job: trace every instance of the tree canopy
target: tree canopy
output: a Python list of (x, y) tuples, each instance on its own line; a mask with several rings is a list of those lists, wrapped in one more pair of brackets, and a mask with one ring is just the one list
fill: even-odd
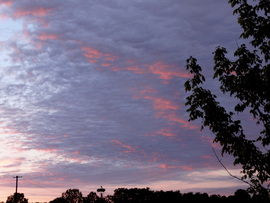
[[(219, 80), (221, 93), (228, 95), (237, 101), (233, 109), (227, 109), (218, 101), (218, 97), (209, 90), (205, 88), (205, 77), (202, 73), (202, 68), (197, 62), (196, 58), (190, 57), (187, 61), (186, 69), (194, 76), (185, 82), (185, 87), (186, 91), (191, 93), (187, 98), (187, 103), (190, 120), (202, 119), (202, 129), (207, 126), (212, 131), (215, 136), (214, 141), (218, 143), (222, 146), (222, 156), (225, 153), (231, 155), (235, 158), (234, 164), (242, 166), (242, 179), (250, 185), (250, 190), (256, 194), (263, 194), (267, 196), (269, 194), (270, 168), (270, 152), (269, 148), (270, 140), (270, 66), (269, 62), (270, 56), (270, 4), (269, 0), (229, 0), (229, 2), (234, 9), (233, 15), (238, 15), (238, 22), (243, 31), (240, 36), (248, 44), (241, 44), (236, 50), (232, 59), (229, 58), (226, 48), (218, 46), (213, 53), (214, 57), (214, 72), (213, 79)], [(257, 134), (248, 137), (240, 119), (236, 119), (236, 115), (248, 112), (261, 131)]]
[(7, 199), (6, 203), (28, 203), (28, 199), (25, 198), (24, 193), (14, 193), (14, 194), (7, 197)]
[[(206, 193), (195, 192), (197, 193), (190, 192), (186, 193), (182, 193), (178, 190), (174, 191), (164, 191), (162, 190), (158, 191), (152, 190), (149, 188), (119, 188), (114, 190), (114, 195), (108, 195), (104, 197), (99, 197), (95, 192), (91, 192), (85, 197), (83, 197), (83, 203), (181, 203), (196, 203), (200, 202), (215, 203), (237, 203), (241, 202), (254, 203), (263, 203), (269, 202), (269, 198), (263, 199), (259, 196), (250, 196), (247, 191), (241, 189), (237, 190), (234, 194), (227, 197), (219, 195), (209, 195)], [(66, 199), (59, 197), (49, 202), (52, 203), (67, 203)]]
[(80, 189), (68, 189), (66, 192), (62, 193), (62, 199), (63, 199), (68, 203), (81, 203), (83, 202), (83, 198), (82, 193), (78, 190)]

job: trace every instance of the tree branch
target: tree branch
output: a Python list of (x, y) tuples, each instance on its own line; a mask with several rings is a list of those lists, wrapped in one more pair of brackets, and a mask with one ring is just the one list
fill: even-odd
[(212, 146), (213, 153), (214, 151), (215, 157), (216, 157), (218, 161), (228, 174), (232, 177), (247, 184), (251, 187), (254, 188), (254, 186), (248, 182), (232, 174), (225, 166), (221, 161), (221, 160), (218, 156), (214, 148)]

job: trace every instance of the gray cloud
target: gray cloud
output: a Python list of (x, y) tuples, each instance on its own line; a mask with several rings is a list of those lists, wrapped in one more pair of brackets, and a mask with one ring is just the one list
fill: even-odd
[(216, 167), (217, 163), (211, 157), (211, 136), (206, 132), (202, 134), (199, 130), (197, 123), (188, 123), (184, 105), (185, 95), (183, 84), (187, 77), (184, 69), (185, 59), (191, 55), (197, 56), (208, 69), (212, 50), (219, 44), (233, 46), (238, 34), (235, 18), (231, 17), (231, 10), (226, 3), (207, 0), (203, 2), (196, 0), (191, 1), (161, 0), (135, 1), (131, 2), (119, 0), (113, 1), (102, 0), (96, 1), (34, 1), (20, 0), (5, 9), (4, 13), (11, 18), (24, 21), (23, 33), (17, 33), (20, 38), (5, 43), (9, 50), (9, 63), (1, 69), (1, 96), (0, 100), (1, 126), (14, 129), (23, 146), (22, 151), (28, 155), (34, 149), (45, 156), (38, 159), (28, 156), (28, 161), (37, 164), (44, 171), (34, 173), (24, 172), (36, 179), (43, 174), (41, 179), (48, 178), (47, 184), (53, 186), (57, 177), (63, 178), (56, 187), (62, 187), (75, 180), (82, 185), (91, 180), (95, 183), (104, 182), (113, 185), (136, 184), (141, 185), (157, 181), (180, 180), (193, 170), (203, 170), (208, 167)]

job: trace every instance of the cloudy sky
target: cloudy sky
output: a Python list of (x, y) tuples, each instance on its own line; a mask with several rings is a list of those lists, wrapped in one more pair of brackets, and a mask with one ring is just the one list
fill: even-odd
[[(183, 85), (190, 76), (185, 70), (185, 60), (192, 55), (197, 58), (204, 69), (205, 74), (210, 76), (212, 68), (212, 53), (218, 45), (226, 46), (229, 51), (236, 49), (240, 31), (236, 17), (232, 16), (232, 9), (227, 1), (203, 0), (54, 0), (0, 0), (0, 133), (0, 200), (5, 201), (7, 196), (15, 192), (15, 180), (13, 176), (20, 175), (24, 177), (19, 180), (19, 192), (23, 192), (30, 201), (47, 201), (53, 199), (69, 188), (79, 188), (85, 196), (91, 191), (95, 191), (101, 185), (106, 188), (109, 194), (119, 187), (149, 187), (155, 190), (174, 190), (228, 194), (243, 186), (241, 182), (231, 179), (219, 164), (212, 151), (213, 146), (219, 153), (219, 146), (212, 143), (213, 135), (207, 131), (200, 132), (200, 122), (189, 123), (185, 105), (186, 94)], [(232, 167), (230, 158), (226, 157), (222, 160), (236, 175), (238, 170)], [(216, 87), (214, 82), (210, 80), (208, 84), (211, 88)], [(229, 100), (224, 100), (226, 105), (230, 104)]]

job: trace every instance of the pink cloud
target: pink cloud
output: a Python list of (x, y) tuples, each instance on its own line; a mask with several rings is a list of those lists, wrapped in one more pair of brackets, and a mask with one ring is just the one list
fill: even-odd
[(163, 169), (167, 169), (168, 168), (167, 164), (161, 164), (159, 167)]
[(0, 20), (3, 20), (9, 18), (9, 16), (5, 14), (0, 14)]
[(140, 91), (141, 96), (142, 95), (149, 94), (151, 94), (159, 92), (155, 89), (149, 86), (146, 86), (148, 87), (144, 87), (146, 88)]
[(44, 8), (40, 7), (36, 8), (32, 8), (28, 10), (24, 9), (17, 9), (19, 10), (15, 11), (14, 16), (17, 17), (27, 16), (30, 15), (42, 17), (45, 16), (53, 10), (53, 9)]
[(0, 129), (0, 133), (3, 134), (16, 135), (21, 133), (15, 129), (11, 127), (7, 127), (9, 126), (5, 127), (1, 127)]
[[(87, 58), (88, 62), (93, 63), (97, 63), (99, 59), (100, 60), (111, 61), (115, 61), (118, 57), (108, 53), (104, 53), (98, 50), (88, 46), (84, 46), (80, 49), (84, 51), (84, 56)], [(103, 67), (104, 65), (106, 63), (103, 63)], [(109, 64), (107, 63), (105, 66), (106, 66)]]
[(84, 47), (83, 42), (78, 41), (76, 42), (82, 45), (81, 50), (85, 51), (84, 52), (83, 55), (85, 56), (89, 63), (98, 63), (100, 62), (101, 67), (107, 67), (116, 72), (126, 70), (126, 71), (130, 71), (136, 74), (151, 74), (158, 75), (158, 78), (161, 79), (163, 84), (168, 84), (168, 81), (175, 77), (188, 78), (191, 76), (188, 73), (180, 71), (180, 68), (174, 65), (165, 63), (166, 62), (161, 61), (145, 64), (140, 63), (140, 61), (133, 60), (119, 61), (117, 62), (120, 62), (121, 66), (117, 66), (117, 65), (110, 63), (115, 61), (121, 57), (111, 53), (105, 53), (97, 49), (90, 46), (85, 46)]
[(51, 153), (59, 152), (60, 150), (56, 148), (36, 148), (35, 150), (44, 152)]
[(161, 136), (169, 137), (173, 137), (178, 136), (174, 133), (173, 133), (171, 129), (162, 129), (158, 131), (157, 132), (157, 133), (163, 135)]
[(78, 151), (73, 151), (72, 153), (75, 155), (79, 155), (81, 153)]
[(136, 152), (136, 148), (133, 147), (129, 145), (124, 144), (118, 140), (115, 140), (111, 141), (111, 142), (119, 145), (125, 149), (124, 152), (125, 153)]
[(128, 61), (124, 61), (120, 63), (124, 65), (120, 67), (116, 66), (112, 66), (111, 69), (112, 70), (116, 72), (118, 71), (127, 70), (137, 74), (143, 74), (147, 73), (146, 69), (141, 65), (140, 66), (136, 60), (126, 60)]
[(134, 95), (133, 98), (138, 99), (144, 99), (152, 101), (152, 106), (156, 113), (155, 116), (156, 118), (160, 118), (168, 120), (168, 121), (177, 123), (181, 124), (181, 127), (189, 129), (198, 129), (198, 126), (192, 125), (191, 123), (184, 119), (180, 117), (179, 112), (181, 108), (180, 104), (176, 103), (176, 102), (166, 98), (160, 97), (158, 94), (160, 93), (155, 89), (154, 88), (147, 86), (149, 87), (145, 87), (145, 89), (139, 91), (134, 89), (131, 90)]
[(111, 54), (106, 53), (108, 54), (105, 53), (105, 60), (110, 61), (114, 61), (119, 57)]
[(109, 63), (101, 63), (101, 66), (106, 67), (108, 67), (112, 65)]
[(67, 175), (64, 173), (59, 173), (51, 172), (46, 169), (47, 166), (43, 166), (43, 169), (45, 169), (41, 172), (33, 173), (29, 176), (28, 177), (24, 176), (22, 180), (22, 181), (27, 183), (28, 186), (32, 185), (37, 186), (35, 185), (40, 185), (40, 180), (35, 180), (41, 178), (42, 180), (42, 185), (45, 187), (62, 187), (66, 184), (65, 183), (64, 181), (68, 179), (68, 175)]
[(122, 63), (125, 64), (125, 63), (128, 65), (121, 67), (112, 67), (112, 70), (115, 71), (127, 70), (137, 74), (145, 74), (149, 73), (160, 76), (157, 78), (161, 79), (163, 84), (168, 84), (168, 81), (175, 77), (188, 78), (191, 76), (189, 74), (185, 72), (181, 72), (179, 67), (176, 67), (175, 65), (164, 63), (166, 62), (160, 61), (148, 64), (139, 64), (139, 62), (133, 60), (129, 60)]
[(41, 40), (46, 40), (51, 39), (49, 40), (54, 40), (58, 39), (58, 36), (53, 34), (45, 33), (44, 32), (36, 37)]
[(140, 99), (144, 98), (144, 95), (152, 95), (157, 93), (159, 92), (155, 89), (149, 86), (145, 86), (147, 87), (143, 87), (145, 88), (141, 90), (137, 90), (136, 88), (132, 88), (130, 91), (132, 92), (134, 100), (135, 99)]
[(90, 47), (83, 47), (81, 48), (84, 52), (85, 51), (84, 55), (88, 60), (91, 63), (95, 63), (98, 61), (96, 60), (100, 58), (104, 55), (102, 53), (97, 50), (94, 49)]
[(115, 71), (127, 70), (137, 74), (144, 74), (148, 72), (143, 68), (139, 67), (139, 65), (130, 65), (132, 66), (118, 67), (112, 67), (112, 70)]
[(192, 124), (178, 115), (177, 116), (178, 112), (168, 112), (170, 113), (164, 112), (158, 112), (156, 116), (157, 118), (161, 118), (166, 119), (169, 121), (177, 122), (178, 123), (182, 124), (182, 127), (189, 129), (198, 129), (198, 126), (192, 125)]
[(0, 159), (0, 163), (1, 167), (6, 168), (16, 168), (17, 166), (23, 164), (21, 163), (25, 161), (25, 159), (23, 158), (2, 158), (4, 159)]
[(195, 170), (194, 169), (192, 166), (188, 165), (183, 166), (179, 166), (169, 165), (164, 163), (160, 165), (159, 168), (164, 169), (166, 171), (169, 169), (178, 169), (176, 168), (181, 169), (187, 171)]
[(174, 133), (172, 129), (168, 128), (164, 128), (162, 129), (161, 129), (157, 131), (156, 130), (153, 134), (149, 135), (144, 135), (147, 136), (153, 136), (160, 135), (166, 137), (175, 137), (178, 135)]
[(175, 102), (165, 98), (158, 96), (157, 97), (158, 92), (157, 90), (151, 87), (147, 87), (144, 89), (139, 91), (135, 92), (137, 90), (132, 90), (135, 95), (134, 98), (139, 99), (143, 98), (144, 99), (152, 101), (153, 110), (154, 108), (157, 112), (162, 111), (162, 112), (167, 111), (174, 110), (178, 110), (180, 109), (180, 105), (175, 103)]
[(144, 99), (151, 100), (153, 103), (153, 108), (156, 110), (176, 110), (180, 108), (180, 106), (169, 100), (164, 98), (155, 97), (151, 96), (144, 96)]
[(173, 78), (173, 77), (177, 77), (188, 78), (191, 76), (189, 74), (185, 72), (181, 72), (180, 69), (180, 68), (174, 66), (176, 65), (167, 64), (161, 61), (160, 61), (148, 66), (151, 73), (159, 75), (159, 78), (165, 80), (169, 80)]
[(191, 166), (189, 165), (188, 165), (187, 166), (183, 166), (179, 167), (182, 168), (183, 170), (190, 171), (195, 169)]
[(0, 5), (9, 6), (13, 5), (12, 4), (12, 1), (10, 0), (0, 0)]

